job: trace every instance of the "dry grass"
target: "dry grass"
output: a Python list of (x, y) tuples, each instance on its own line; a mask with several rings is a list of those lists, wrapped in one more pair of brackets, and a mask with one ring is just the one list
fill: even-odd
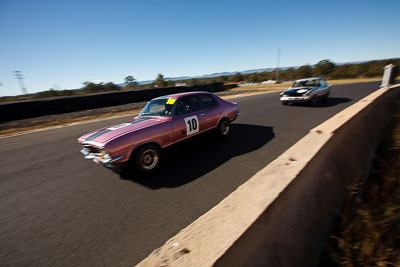
[(374, 78), (361, 78), (349, 79), (345, 79), (327, 80), (328, 83), (333, 85), (346, 84), (356, 83), (371, 82), (382, 81), (382, 77), (378, 77)]
[(285, 82), (287, 83), (275, 84), (266, 84), (252, 85), (248, 85), (240, 86), (236, 88), (232, 89), (233, 90), (239, 91), (242, 90), (251, 90), (270, 91), (280, 91), (289, 88), (292, 82)]
[[(389, 133), (380, 146), (373, 164), (369, 178), (361, 198), (356, 200), (360, 203), (354, 217), (350, 219), (348, 215), (343, 215), (339, 228), (339, 234), (332, 236), (332, 241), (328, 246), (328, 252), (330, 259), (330, 266), (400, 266), (400, 111), (395, 117), (394, 126)], [(327, 265), (324, 261), (323, 266)]]

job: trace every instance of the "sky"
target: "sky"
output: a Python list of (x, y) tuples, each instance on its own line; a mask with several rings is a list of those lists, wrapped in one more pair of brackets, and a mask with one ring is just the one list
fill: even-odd
[(221, 72), (276, 67), (277, 61), (277, 49), (281, 48), (281, 66), (300, 66), (306, 64), (314, 64), (326, 58), (339, 63), (400, 57), (400, 0), (362, 0), (288, 1), (224, 0), (181, 1), (173, 0), (112, 1), (58, 0), (0, 0), (0, 96), (17, 95), (22, 93), (14, 74), (15, 70), (22, 71), (24, 82), (29, 93), (53, 89), (79, 89), (85, 81), (122, 83), (127, 75), (131, 75), (139, 81), (152, 80), (161, 72), (165, 77), (192, 76)]

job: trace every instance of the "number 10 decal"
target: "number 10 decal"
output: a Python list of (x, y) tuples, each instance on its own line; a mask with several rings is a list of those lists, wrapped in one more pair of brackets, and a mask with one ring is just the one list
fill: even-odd
[(199, 125), (197, 116), (192, 116), (190, 117), (184, 118), (186, 126), (186, 131), (187, 135), (190, 135), (199, 132)]

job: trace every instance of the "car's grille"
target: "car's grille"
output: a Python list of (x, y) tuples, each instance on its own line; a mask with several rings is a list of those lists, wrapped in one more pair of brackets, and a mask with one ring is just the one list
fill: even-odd
[(84, 147), (89, 153), (100, 153), (100, 149), (92, 146), (86, 145), (82, 147)]
[(291, 92), (293, 93), (286, 93), (283, 95), (290, 96), (296, 97), (305, 95), (304, 94), (304, 93)]

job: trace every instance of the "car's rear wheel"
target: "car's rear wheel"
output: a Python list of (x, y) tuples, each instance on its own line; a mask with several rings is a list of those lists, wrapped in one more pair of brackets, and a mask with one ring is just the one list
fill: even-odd
[(141, 148), (138, 151), (135, 158), (136, 168), (140, 171), (145, 173), (149, 173), (152, 172), (157, 169), (160, 163), (160, 149), (157, 147), (153, 145), (146, 145)]
[(217, 128), (217, 133), (218, 135), (223, 137), (228, 135), (230, 130), (230, 121), (227, 119), (222, 119), (218, 125)]
[(283, 105), (287, 105), (289, 103), (286, 101), (281, 101), (282, 106)]

